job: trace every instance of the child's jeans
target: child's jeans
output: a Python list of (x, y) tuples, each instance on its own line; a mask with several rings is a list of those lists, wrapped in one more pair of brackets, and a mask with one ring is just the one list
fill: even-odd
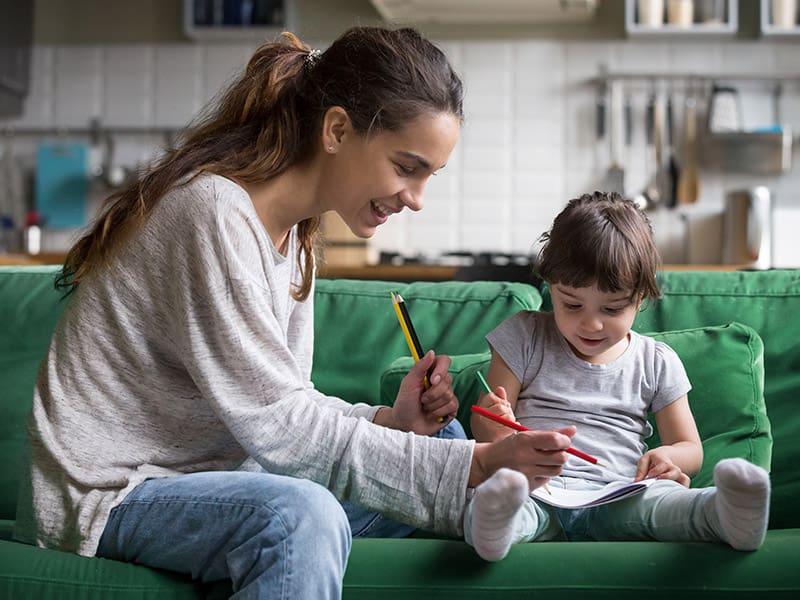
[[(663, 541), (721, 541), (713, 528), (717, 518), (709, 504), (716, 492), (715, 488), (689, 489), (673, 481), (656, 481), (640, 493), (618, 501), (591, 508), (577, 509), (560, 509), (529, 498), (515, 517), (514, 543), (557, 540), (586, 541), (656, 540)], [(603, 484), (574, 478), (554, 477), (548, 482), (550, 487), (567, 487), (571, 489), (599, 489)], [(465, 517), (465, 538), (471, 544), (471, 505), (468, 505)]]

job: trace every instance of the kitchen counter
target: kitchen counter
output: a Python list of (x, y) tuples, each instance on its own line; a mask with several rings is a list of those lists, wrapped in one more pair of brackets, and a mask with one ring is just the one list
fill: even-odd
[(53, 253), (47, 252), (33, 255), (22, 253), (10, 253), (0, 254), (0, 265), (39, 265), (62, 264), (65, 257), (65, 253)]
[[(464, 267), (417, 264), (407, 264), (405, 265), (376, 265), (354, 266), (328, 266), (319, 270), (319, 277), (335, 279), (373, 279), (408, 282), (413, 281), (444, 281), (456, 278), (456, 272)], [(731, 271), (740, 270), (741, 266), (733, 265), (663, 265), (660, 270), (675, 271)]]
[(407, 264), (401, 265), (379, 264), (378, 265), (346, 266), (326, 265), (318, 270), (318, 276), (323, 278), (338, 279), (356, 279), (379, 280), (408, 282), (415, 281), (441, 281), (452, 280), (460, 267), (452, 266), (421, 264)]
[[(410, 263), (401, 265), (382, 264), (374, 265), (350, 266), (325, 265), (319, 269), (318, 276), (322, 278), (339, 279), (355, 279), (397, 281), (401, 282), (424, 281), (446, 281), (455, 279), (459, 269), (470, 269), (466, 267)], [(43, 253), (36, 255), (30, 255), (29, 254), (0, 254), (0, 265), (36, 265), (61, 264), (66, 256), (62, 253)], [(741, 266), (731, 265), (662, 265), (661, 270), (678, 271), (728, 271), (739, 270)]]

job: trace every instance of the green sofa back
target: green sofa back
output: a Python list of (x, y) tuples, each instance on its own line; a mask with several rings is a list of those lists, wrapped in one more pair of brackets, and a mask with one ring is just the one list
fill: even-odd
[[(704, 273), (664, 272), (660, 282), (665, 296), (640, 314), (636, 324), (639, 330), (660, 330), (722, 324), (735, 321), (748, 325), (758, 332), (764, 344), (765, 396), (767, 412), (772, 427), (773, 443), (771, 477), (773, 485), (772, 510), (770, 517), (770, 528), (799, 527), (800, 521), (794, 502), (800, 495), (800, 480), (797, 476), (797, 466), (800, 460), (800, 444), (797, 439), (800, 428), (800, 330), (793, 319), (800, 313), (800, 270), (773, 270), (765, 272), (710, 272)], [(720, 372), (719, 377), (725, 377), (726, 373)]]
[(53, 267), (0, 267), (0, 375), (0, 408), (2, 412), (0, 423), (0, 520), (11, 520), (15, 518), (20, 459), (27, 417), (31, 407), (33, 387), (39, 365), (48, 345), (54, 328), (64, 305), (54, 287), (54, 279), (56, 271)]
[[(317, 281), (315, 296), (315, 347), (312, 379), (321, 391), (353, 402), (380, 403), (380, 377), (392, 361), (410, 353), (391, 302), (390, 292), (399, 292), (405, 302), (413, 324), (424, 350), (434, 349), (438, 354), (458, 355), (483, 352), (487, 350), (485, 335), (503, 320), (521, 310), (535, 310), (541, 306), (541, 295), (535, 287), (524, 283), (478, 281), (467, 284), (463, 282), (418, 282), (406, 284), (393, 282), (321, 279)], [(352, 385), (356, 371), (360, 386)]]
[[(522, 283), (488, 282), (401, 283), (319, 279), (315, 293), (316, 327), (315, 363), (312, 378), (320, 390), (352, 401), (381, 402), (380, 378), (395, 359), (409, 354), (391, 304), (390, 291), (402, 293), (424, 348), (455, 355), (486, 352), (485, 334), (504, 318), (520, 310), (539, 308), (543, 300), (536, 288)], [(795, 477), (800, 451), (795, 435), (800, 429), (800, 411), (796, 410), (800, 385), (800, 336), (791, 321), (800, 309), (800, 271), (771, 271), (767, 272), (665, 272), (660, 277), (665, 296), (640, 314), (635, 326), (640, 332), (667, 331), (739, 322), (754, 328), (764, 342), (765, 398), (774, 440), (771, 471), (774, 488), (770, 528), (800, 527), (800, 518), (792, 508), (800, 490), (800, 480)], [(4, 325), (0, 329), (0, 404), (4, 417), (0, 423), (0, 520), (14, 519), (20, 451), (36, 372), (64, 303), (53, 287), (54, 267), (0, 267), (0, 313)], [(354, 371), (362, 384), (353, 386)], [(463, 380), (473, 382), (472, 370)], [(462, 398), (466, 405), (472, 398)]]
[[(380, 375), (390, 362), (409, 353), (391, 302), (389, 291), (398, 291), (403, 295), (423, 346), (443, 353), (458, 354), (486, 350), (484, 335), (502, 320), (520, 310), (538, 308), (542, 299), (536, 288), (522, 283), (491, 282), (459, 283), (421, 283), (405, 284), (365, 281), (320, 279), (317, 283), (315, 294), (315, 366), (311, 377), (319, 389), (350, 401), (377, 404), (380, 400)], [(65, 303), (53, 285), (57, 268), (49, 267), (0, 267), (0, 313), (2, 320), (0, 331), (0, 407), (3, 417), (0, 424), (0, 520), (13, 520), (15, 516), (20, 457), (36, 374)], [(8, 534), (2, 529), (0, 539)]]

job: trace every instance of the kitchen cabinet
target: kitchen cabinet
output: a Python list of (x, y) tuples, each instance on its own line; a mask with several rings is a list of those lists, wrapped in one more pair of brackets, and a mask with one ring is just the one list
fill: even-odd
[(800, 37), (800, 1), (796, 0), (761, 0), (760, 13), (761, 33), (764, 36), (779, 37)]
[(738, 0), (625, 0), (625, 28), (629, 37), (653, 38), (684, 37), (698, 38), (734, 36), (738, 29)]
[(22, 115), (24, 100), (28, 92), (29, 84), (30, 59), (33, 28), (33, 3), (10, 0), (0, 0), (0, 13), (4, 14), (0, 22), (0, 80), (0, 119)]
[(292, 29), (294, 18), (294, 0), (184, 0), (184, 30), (187, 36), (193, 39), (205, 41), (224, 41), (250, 39), (261, 41), (277, 36), (283, 31)]

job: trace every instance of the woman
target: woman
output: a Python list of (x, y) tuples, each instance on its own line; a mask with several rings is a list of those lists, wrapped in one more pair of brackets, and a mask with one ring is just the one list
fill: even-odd
[[(446, 358), (429, 353), (408, 373), (392, 408), (355, 405), (318, 393), (311, 383), (314, 254), (320, 214), (334, 209), (356, 235), (367, 238), (395, 212), (422, 209), (422, 194), (429, 176), (444, 166), (458, 138), (462, 113), (462, 85), (442, 53), (412, 29), (355, 28), (343, 34), (323, 53), (311, 51), (290, 34), (257, 50), (240, 79), (140, 181), (112, 197), (107, 210), (70, 251), (58, 283), (72, 294), (39, 375), (29, 430), (32, 458), (28, 496), (21, 501), (18, 537), (40, 545), (175, 570), (205, 581), (230, 577), (237, 598), (338, 598), (350, 543), (350, 526), (338, 498), (416, 526), (459, 535), (467, 490), (504, 465), (524, 472), (534, 487), (561, 470), (570, 436), (552, 432), (531, 434), (491, 444), (433, 438), (457, 412)], [(423, 375), (432, 368), (431, 389), (423, 389)]]

